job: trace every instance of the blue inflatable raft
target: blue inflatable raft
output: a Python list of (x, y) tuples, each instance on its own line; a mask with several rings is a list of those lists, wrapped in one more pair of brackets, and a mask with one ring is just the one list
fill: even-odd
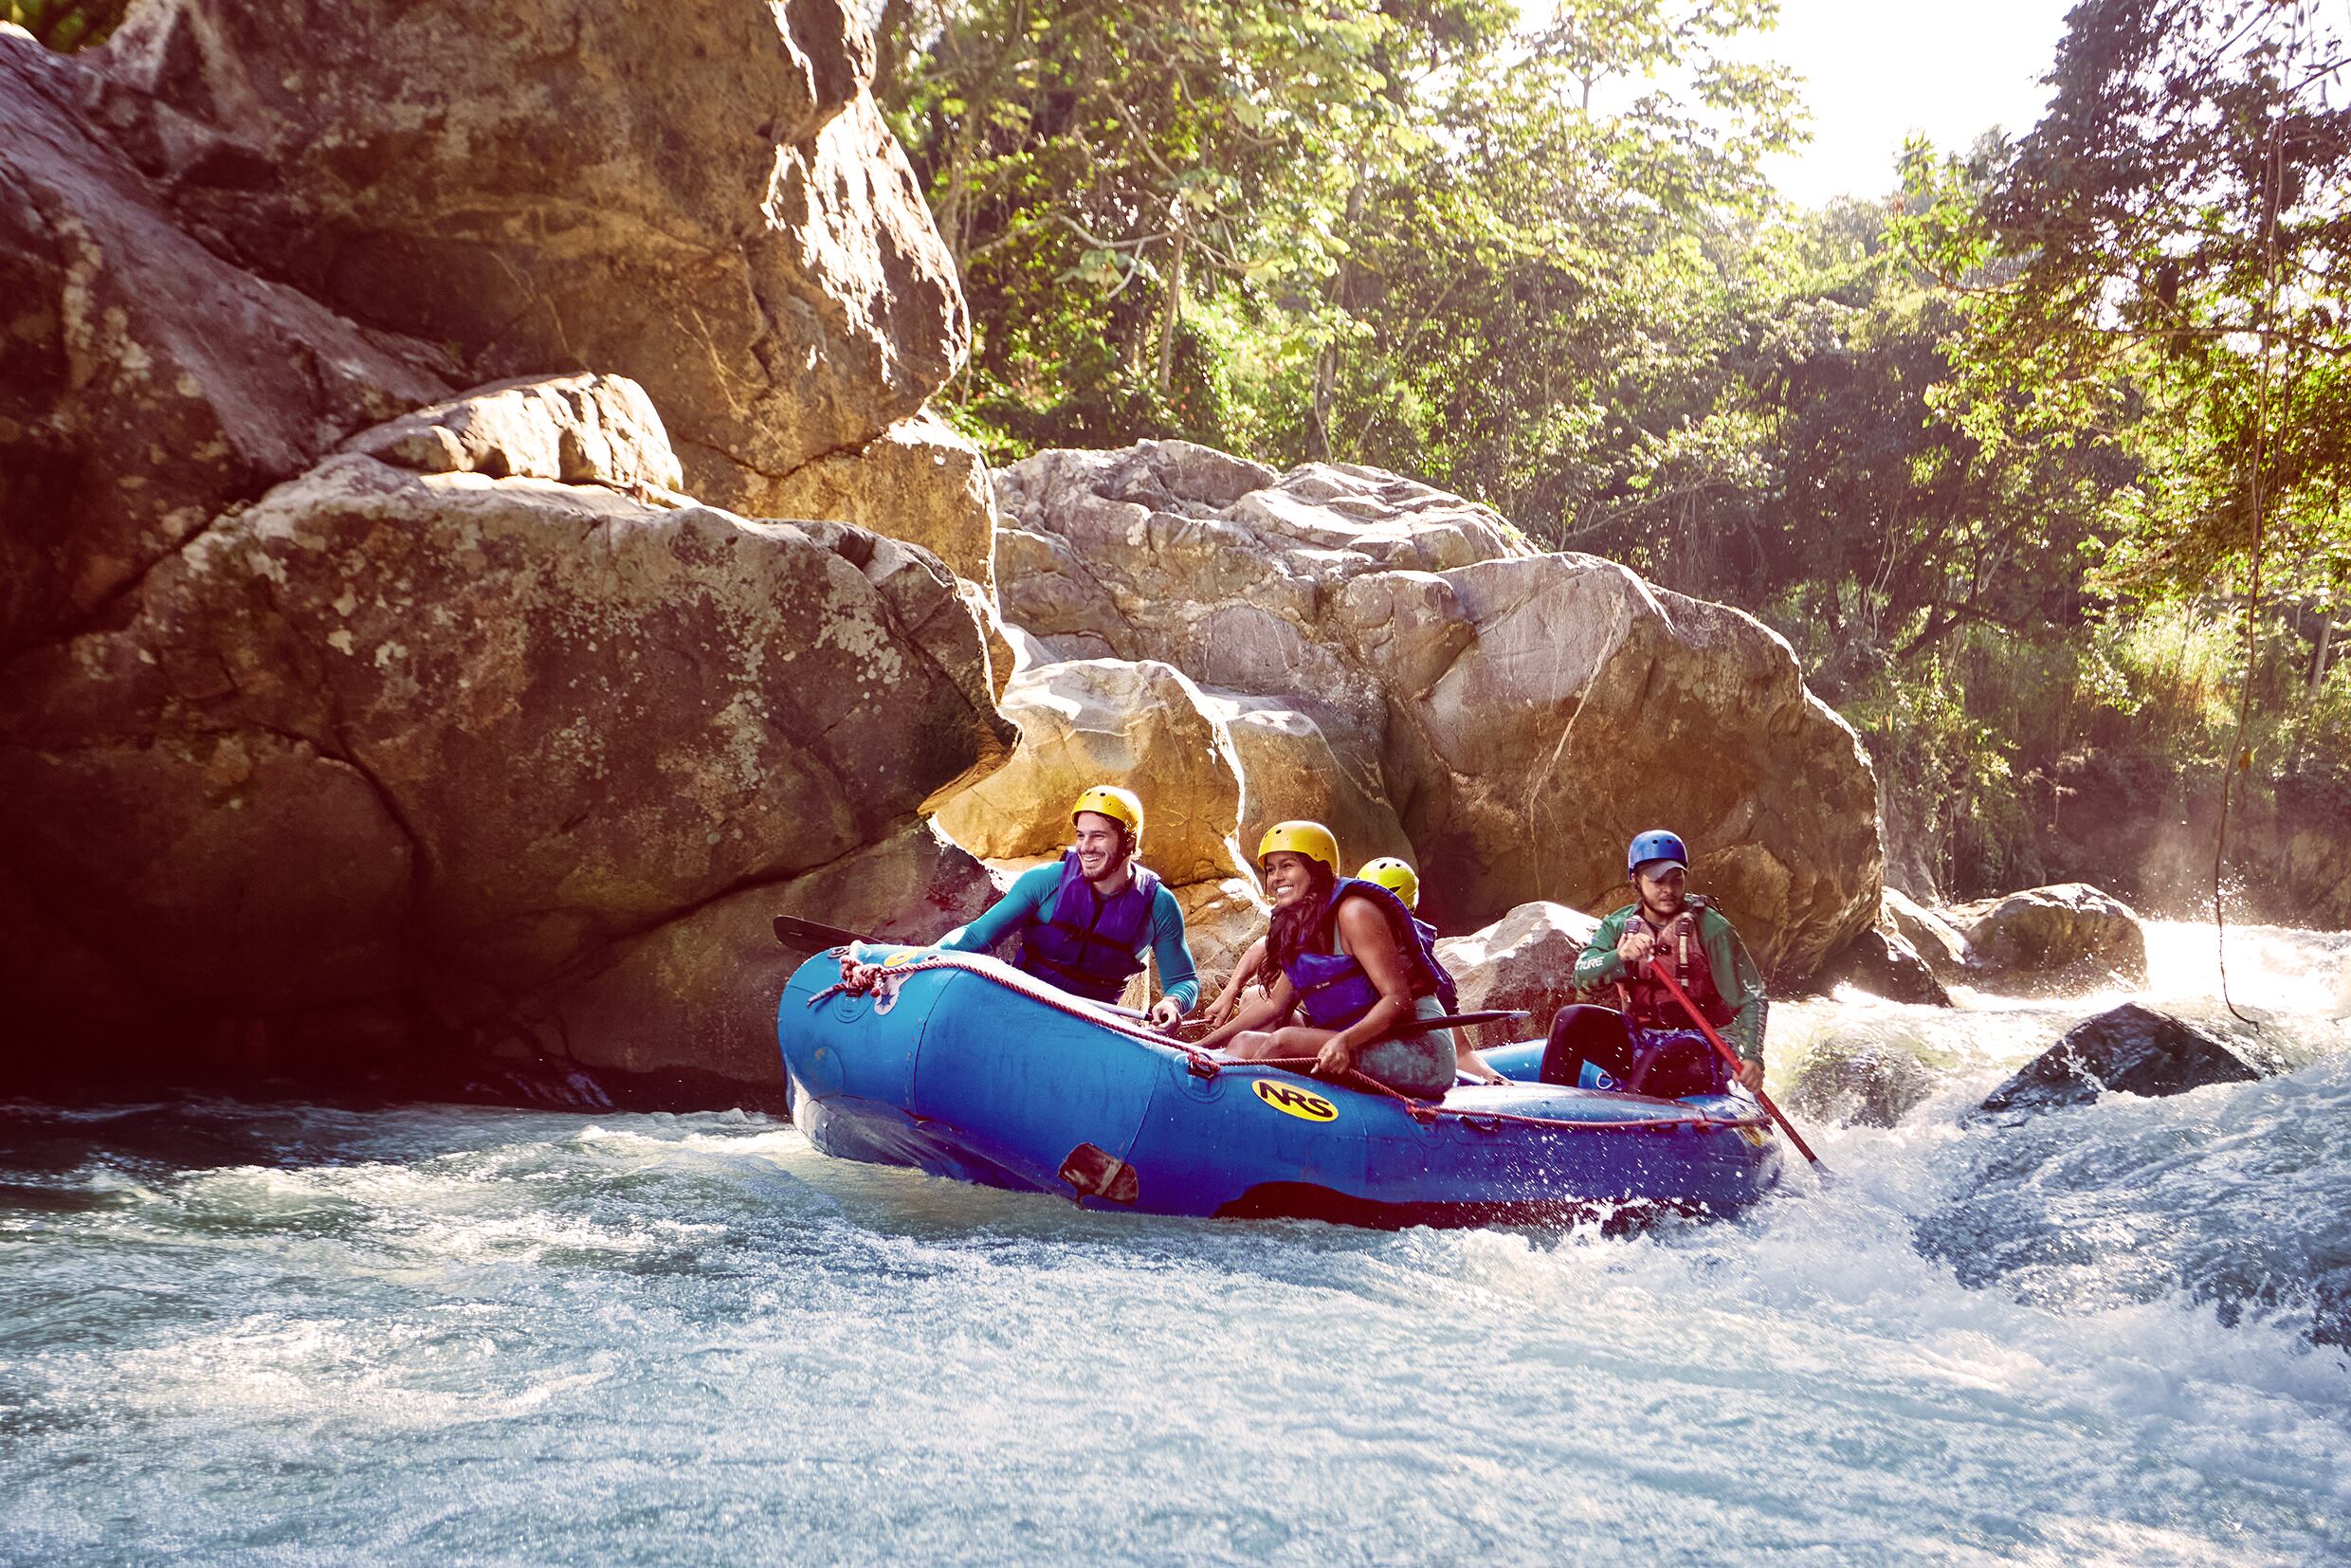
[[(1057, 1194), (1090, 1208), (1192, 1216), (1303, 1216), (1374, 1226), (1540, 1221), (1667, 1210), (1713, 1214), (1735, 1212), (1771, 1188), (1782, 1171), (1780, 1141), (1753, 1100), (1737, 1093), (1673, 1100), (1527, 1083), (1456, 1088), (1440, 1103), (1415, 1103), (1260, 1065), (1218, 1062), (1150, 1031), (1131, 1017), (1052, 989), (991, 957), (868, 945), (858, 956), (888, 966), (871, 994), (842, 990), (837, 954), (819, 954), (795, 972), (779, 1003), (778, 1034), (797, 1123), (821, 1152), (1004, 1188)], [(1487, 1054), (1501, 1071), (1532, 1079), (1540, 1044)]]

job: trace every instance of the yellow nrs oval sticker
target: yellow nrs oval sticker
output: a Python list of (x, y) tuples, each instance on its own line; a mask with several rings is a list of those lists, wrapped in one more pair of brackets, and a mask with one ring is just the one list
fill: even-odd
[(1771, 1142), (1772, 1129), (1768, 1126), (1740, 1125), (1736, 1130), (1744, 1141), (1755, 1147), (1759, 1148), (1767, 1146)]
[(1253, 1091), (1260, 1100), (1285, 1114), (1316, 1122), (1327, 1122), (1336, 1120), (1339, 1108), (1322, 1095), (1298, 1085), (1263, 1078), (1253, 1081)]
[(883, 960), (883, 967), (890, 967), (911, 962), (923, 956), (922, 949), (907, 949), (891, 954)]

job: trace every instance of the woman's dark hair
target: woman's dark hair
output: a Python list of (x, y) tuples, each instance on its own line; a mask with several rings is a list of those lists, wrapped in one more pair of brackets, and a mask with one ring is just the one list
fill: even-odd
[(1330, 897), (1337, 882), (1335, 871), (1319, 860), (1308, 859), (1309, 894), (1295, 904), (1274, 909), (1267, 942), (1267, 958), (1276, 970), (1282, 970), (1322, 937)]

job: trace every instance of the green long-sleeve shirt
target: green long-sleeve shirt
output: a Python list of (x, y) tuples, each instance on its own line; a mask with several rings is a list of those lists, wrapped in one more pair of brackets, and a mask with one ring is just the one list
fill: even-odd
[[(1003, 898), (965, 926), (942, 939), (937, 945), (950, 951), (987, 952), (1027, 926), (1050, 921), (1063, 868), (1057, 860), (1031, 868), (1017, 878)], [(1197, 1001), (1198, 988), (1195, 966), (1189, 951), (1182, 911), (1173, 895), (1162, 883), (1156, 891), (1146, 946), (1157, 961), (1162, 996), (1175, 1000), (1188, 1013)], [(1139, 961), (1146, 949), (1139, 946), (1135, 956)]]
[[(1741, 1058), (1760, 1063), (1763, 1059), (1762, 1034), (1766, 1006), (1761, 974), (1727, 918), (1709, 906), (1699, 909), (1698, 931), (1716, 990), (1736, 1014), (1722, 1034)], [(1618, 941), (1638, 913), (1637, 903), (1618, 909), (1603, 919), (1576, 963), (1572, 978), (1579, 990), (1595, 990), (1626, 979), (1628, 967), (1614, 950)]]

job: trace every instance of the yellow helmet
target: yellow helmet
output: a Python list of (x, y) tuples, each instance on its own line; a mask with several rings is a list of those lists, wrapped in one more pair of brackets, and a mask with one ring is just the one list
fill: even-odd
[(1419, 884), (1415, 871), (1411, 865), (1399, 858), (1390, 856), (1376, 858), (1365, 864), (1356, 874), (1358, 880), (1373, 882), (1389, 889), (1409, 908), (1416, 908)]
[(1337, 876), (1340, 857), (1337, 839), (1329, 829), (1317, 822), (1301, 820), (1279, 822), (1268, 829), (1261, 839), (1256, 857), (1261, 866), (1268, 855), (1277, 851), (1289, 851), (1321, 862)]
[(1071, 807), (1070, 814), (1073, 820), (1081, 812), (1090, 811), (1114, 819), (1121, 824), (1138, 839), (1144, 827), (1144, 811), (1139, 797), (1132, 791), (1113, 785), (1097, 785), (1084, 791)]

